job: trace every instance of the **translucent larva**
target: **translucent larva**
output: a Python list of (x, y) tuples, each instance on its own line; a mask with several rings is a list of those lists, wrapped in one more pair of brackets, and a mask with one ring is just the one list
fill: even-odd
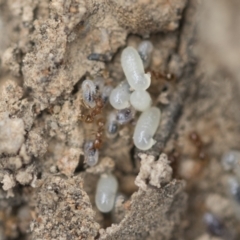
[(84, 155), (86, 164), (90, 166), (93, 166), (97, 164), (99, 157), (99, 151), (93, 147), (94, 145), (93, 141), (87, 141), (84, 145)]
[(130, 96), (130, 102), (133, 107), (138, 111), (144, 111), (150, 107), (152, 103), (152, 100), (150, 95), (147, 91), (143, 90), (137, 90), (133, 92), (132, 92)]
[(145, 74), (144, 70), (143, 63), (137, 51), (137, 50), (132, 47), (128, 47), (123, 50), (121, 57), (121, 64), (126, 77), (128, 82), (132, 89), (137, 90), (145, 90), (150, 86), (151, 78), (150, 74)]
[(118, 187), (118, 183), (116, 177), (111, 174), (103, 174), (98, 181), (97, 186), (95, 198), (95, 202), (98, 209), (100, 211), (104, 213), (110, 212), (113, 209), (117, 192)]
[(116, 109), (122, 109), (126, 108), (130, 106), (129, 100), (130, 96), (130, 87), (127, 81), (122, 81), (117, 87), (112, 90), (109, 98), (110, 104)]
[(96, 89), (98, 92), (102, 92), (102, 91), (104, 87), (104, 79), (101, 77), (97, 77), (94, 79), (94, 83), (96, 87)]
[(111, 93), (113, 89), (113, 87), (111, 86), (105, 86), (102, 88), (102, 92), (101, 97), (103, 101), (103, 102), (105, 105), (108, 101)]
[(106, 136), (109, 138), (115, 138), (118, 134), (118, 130), (119, 128), (118, 123), (116, 118), (117, 118), (116, 112), (111, 112), (108, 116), (106, 126)]
[(117, 118), (116, 118), (118, 123), (122, 125), (123, 124), (125, 124), (129, 122), (134, 118), (135, 114), (135, 109), (131, 107), (127, 108), (126, 108), (118, 111), (117, 114)]
[(91, 80), (84, 80), (82, 84), (82, 94), (84, 103), (91, 108), (94, 108), (96, 105), (95, 101), (96, 97), (96, 87), (95, 83)]
[(154, 135), (158, 127), (160, 120), (160, 111), (159, 109), (155, 107), (151, 107), (142, 113), (139, 118), (136, 125), (134, 132), (133, 138), (135, 146), (141, 150), (147, 150), (151, 148), (155, 143), (156, 141), (152, 138)]
[(151, 42), (147, 40), (145, 40), (141, 42), (138, 47), (138, 52), (143, 62), (143, 63), (145, 70), (148, 66), (149, 67), (151, 60), (151, 58), (153, 50), (153, 46)]

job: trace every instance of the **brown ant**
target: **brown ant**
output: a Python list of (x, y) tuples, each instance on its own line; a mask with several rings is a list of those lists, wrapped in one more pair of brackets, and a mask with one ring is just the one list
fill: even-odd
[(96, 149), (100, 149), (102, 145), (102, 137), (105, 123), (102, 118), (101, 118), (97, 120), (97, 123), (98, 129), (96, 133), (94, 142), (93, 143), (93, 147), (91, 148)]
[(95, 102), (96, 104), (94, 108), (92, 108), (92, 111), (88, 114), (86, 115), (82, 114), (80, 115), (80, 119), (87, 123), (92, 123), (94, 121), (94, 117), (101, 113), (104, 106), (103, 99), (102, 101), (101, 97), (97, 97), (96, 99), (95, 97)]
[(150, 71), (150, 72), (153, 78), (157, 79), (161, 79), (169, 81), (174, 81), (176, 80), (176, 76), (174, 74), (162, 72), (157, 72), (153, 70)]
[(207, 158), (206, 154), (203, 149), (203, 144), (202, 140), (197, 132), (193, 131), (191, 133), (190, 131), (189, 137), (190, 141), (196, 146), (197, 150), (197, 157), (202, 160), (205, 160)]

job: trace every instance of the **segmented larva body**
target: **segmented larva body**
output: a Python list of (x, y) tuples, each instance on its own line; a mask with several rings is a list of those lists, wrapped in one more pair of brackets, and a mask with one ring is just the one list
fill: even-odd
[(130, 107), (128, 108), (126, 108), (118, 111), (117, 114), (116, 118), (118, 123), (122, 125), (123, 124), (125, 124), (131, 121), (134, 117), (136, 112), (134, 108)]
[(95, 98), (96, 100), (96, 87), (95, 83), (91, 80), (90, 80), (87, 79), (82, 82), (82, 94), (84, 103), (91, 108), (94, 108), (96, 105)]
[(145, 70), (148, 66), (149, 67), (151, 60), (151, 58), (153, 50), (153, 45), (149, 40), (145, 40), (141, 42), (138, 47), (138, 52), (143, 62), (143, 63)]
[(133, 137), (134, 143), (137, 148), (141, 150), (147, 150), (151, 148), (155, 143), (156, 141), (152, 138), (154, 135), (158, 127), (160, 120), (160, 111), (159, 109), (155, 107), (151, 107), (145, 111), (141, 114), (138, 120), (135, 128)]
[(117, 118), (116, 112), (114, 111), (115, 112), (111, 112), (108, 116), (106, 126), (106, 136), (109, 138), (115, 138), (118, 134), (118, 130), (119, 128), (118, 123), (116, 118)]
[(152, 103), (152, 100), (150, 95), (147, 91), (143, 90), (137, 90), (133, 92), (132, 92), (130, 96), (130, 102), (133, 107), (138, 111), (144, 111), (150, 107)]
[(99, 151), (93, 147), (93, 141), (87, 141), (84, 145), (84, 153), (85, 161), (87, 165), (92, 166), (96, 165), (98, 163), (99, 155)]
[(118, 183), (116, 177), (111, 174), (103, 174), (98, 181), (97, 186), (95, 198), (95, 202), (98, 209), (100, 211), (104, 213), (110, 212), (113, 209), (117, 192), (118, 187)]
[(129, 100), (130, 96), (130, 91), (129, 89), (130, 87), (127, 81), (122, 81), (117, 87), (112, 90), (109, 98), (110, 104), (116, 109), (122, 109), (126, 108), (130, 106)]
[(150, 73), (145, 74), (144, 70), (143, 63), (137, 51), (137, 50), (132, 47), (128, 47), (123, 50), (121, 57), (121, 63), (123, 70), (128, 82), (132, 89), (137, 90), (145, 90), (150, 86), (151, 78)]

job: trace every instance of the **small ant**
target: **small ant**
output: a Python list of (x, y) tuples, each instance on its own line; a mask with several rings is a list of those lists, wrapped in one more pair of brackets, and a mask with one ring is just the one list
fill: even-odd
[(94, 142), (93, 143), (93, 147), (91, 148), (96, 149), (100, 150), (99, 149), (101, 148), (102, 144), (102, 137), (105, 123), (102, 118), (101, 118), (97, 120), (97, 123), (98, 129), (96, 133)]
[(103, 100), (99, 97), (98, 97), (96, 98), (95, 99), (95, 103), (96, 103), (95, 107), (93, 107), (91, 112), (90, 113), (86, 115), (82, 114), (80, 115), (80, 119), (87, 123), (92, 123), (94, 121), (94, 117), (102, 112), (102, 110), (104, 106)]
[(208, 157), (207, 156), (203, 149), (203, 144), (202, 140), (197, 132), (193, 131), (191, 133), (190, 131), (189, 137), (190, 141), (196, 146), (197, 150), (197, 157), (202, 160), (204, 160)]
[(158, 72), (151, 70), (150, 72), (153, 77), (153, 78), (158, 79), (163, 79), (169, 81), (174, 81), (176, 80), (176, 76), (174, 74), (162, 72)]

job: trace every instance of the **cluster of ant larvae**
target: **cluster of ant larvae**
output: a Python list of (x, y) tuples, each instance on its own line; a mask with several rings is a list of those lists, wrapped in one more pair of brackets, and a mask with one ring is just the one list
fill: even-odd
[(111, 174), (107, 174), (107, 173), (101, 175), (99, 180), (98, 180), (95, 198), (95, 203), (97, 207), (100, 212), (107, 213), (111, 211), (113, 209), (118, 188), (118, 182), (115, 176)]
[[(135, 110), (143, 112), (136, 125), (133, 139), (136, 147), (142, 150), (147, 150), (151, 148), (155, 142), (152, 138), (156, 131), (160, 120), (160, 110), (154, 107), (151, 107), (152, 101), (150, 94), (145, 90), (150, 86), (151, 80), (150, 74), (145, 74), (144, 67), (146, 68), (149, 66), (153, 49), (153, 44), (149, 41), (142, 41), (138, 47), (138, 51), (132, 47), (127, 47), (122, 51), (121, 60), (122, 67), (127, 80), (128, 81), (123, 81), (115, 88), (113, 90), (110, 95), (110, 104), (118, 111), (114, 119), (111, 114), (111, 120), (108, 121), (108, 130), (112, 129), (111, 126), (117, 126), (116, 123), (124, 124), (130, 121), (135, 116)], [(115, 125), (110, 125), (112, 121)], [(108, 135), (111, 136), (110, 130)]]

